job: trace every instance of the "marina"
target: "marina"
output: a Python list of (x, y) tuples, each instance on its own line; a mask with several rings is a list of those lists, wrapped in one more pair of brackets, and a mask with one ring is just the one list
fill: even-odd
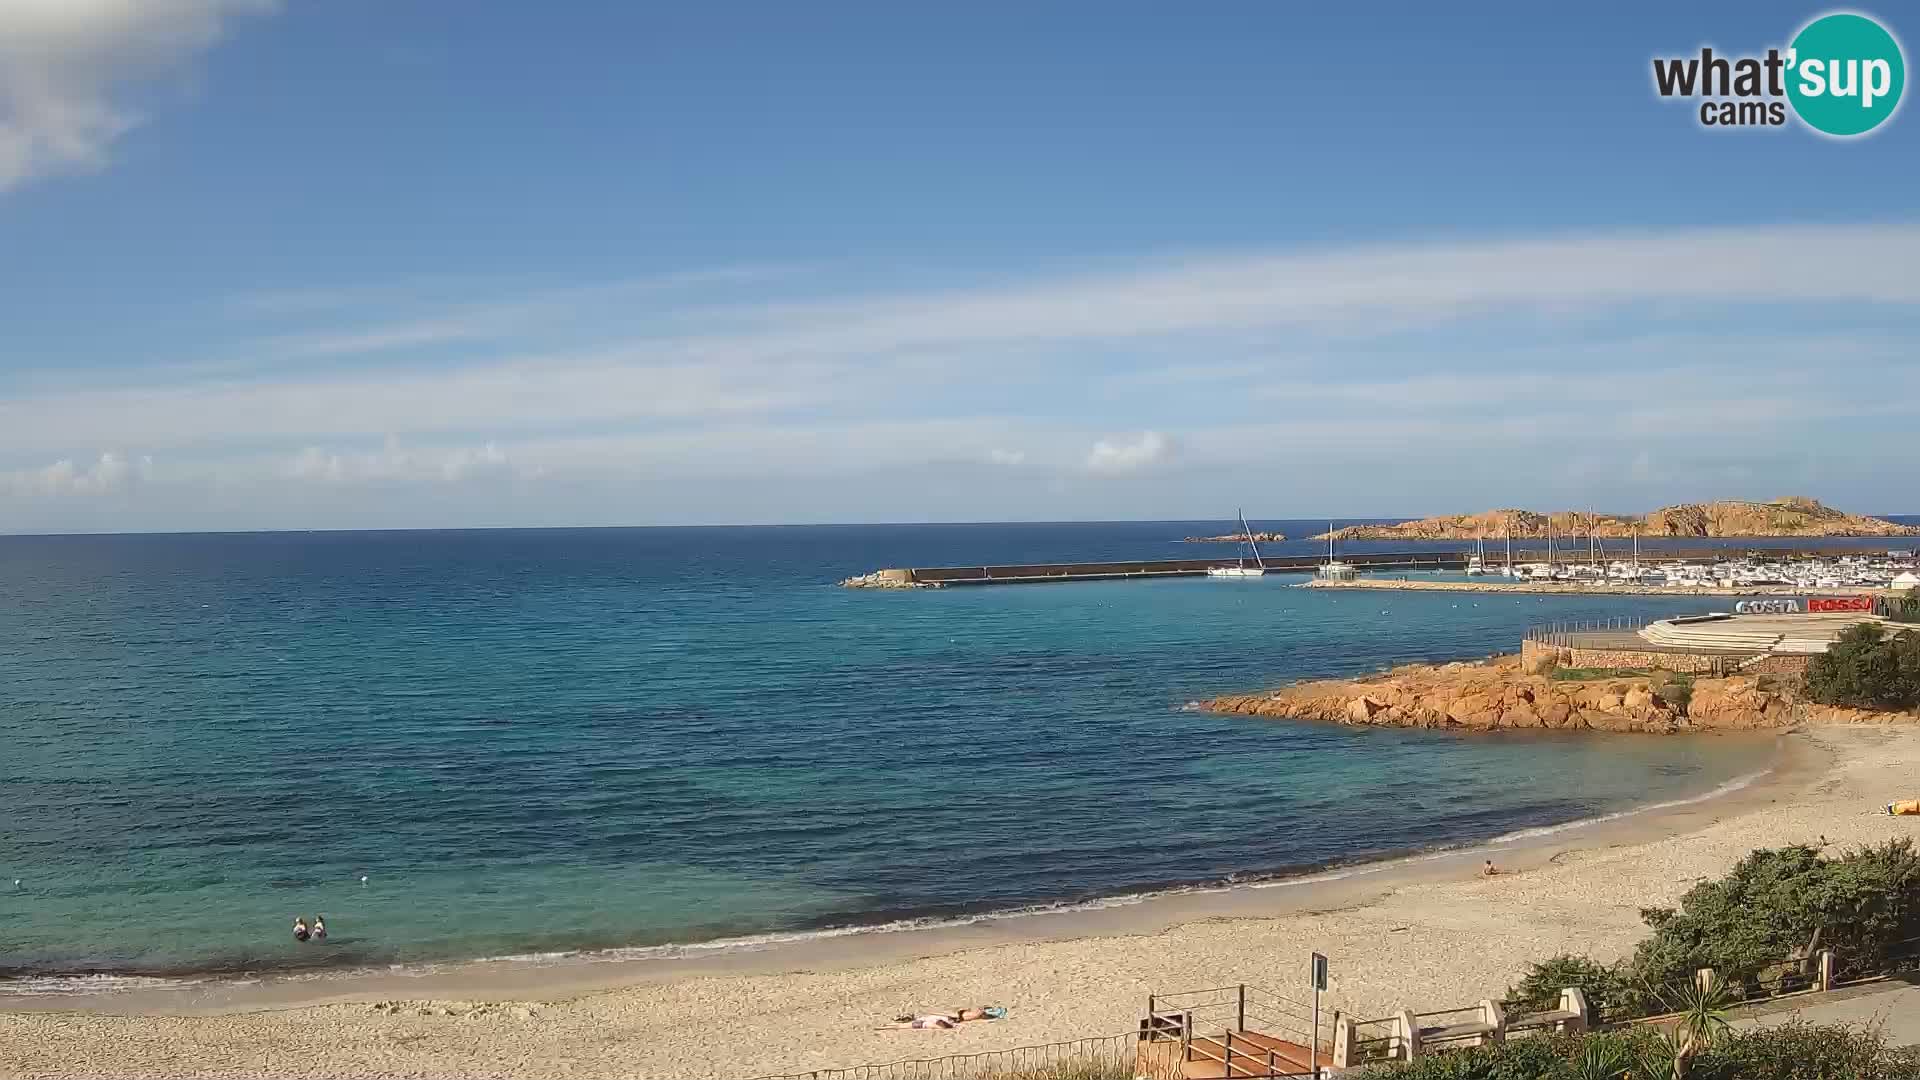
[[(1053, 583), (1184, 577), (1247, 578), (1278, 574), (1313, 574), (1319, 582), (1348, 583), (1385, 572), (1464, 573), (1476, 588), (1504, 585), (1554, 586), (1563, 591), (1588, 587), (1610, 592), (1630, 587), (1655, 591), (1904, 589), (1920, 583), (1920, 559), (1914, 551), (1856, 544), (1763, 549), (1697, 548), (1637, 551), (1627, 558), (1610, 558), (1596, 548), (1576, 560), (1563, 551), (1515, 548), (1496, 554), (1474, 549), (1342, 553), (1279, 555), (1254, 553), (1254, 561), (1214, 559), (1134, 560), (898, 568), (883, 569), (841, 581), (844, 586), (858, 588), (937, 588), (949, 586)], [(1409, 583), (1376, 580), (1375, 587), (1394, 587)]]

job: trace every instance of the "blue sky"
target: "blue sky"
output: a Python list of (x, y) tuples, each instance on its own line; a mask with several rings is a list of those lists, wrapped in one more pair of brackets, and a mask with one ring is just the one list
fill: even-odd
[(495, 3), (371, 0), (0, 0), (0, 531), (1185, 517), (1415, 514), (1514, 505), (1636, 510), (1685, 499), (1811, 494), (1861, 512), (1920, 512), (1911, 481), (1920, 398), (1920, 155), (1911, 108), (1865, 139), (1830, 141), (1801, 128), (1713, 132), (1651, 90), (1651, 57), (1782, 46), (1821, 6), (1755, 4), (1325, 10), (1265, 3), (1032, 5)]

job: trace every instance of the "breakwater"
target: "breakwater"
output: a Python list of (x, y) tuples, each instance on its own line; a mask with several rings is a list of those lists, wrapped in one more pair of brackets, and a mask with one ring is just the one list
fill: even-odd
[[(840, 581), (846, 587), (887, 589), (1204, 576), (1209, 568), (1236, 564), (1234, 559), (1218, 556), (1209, 558), (887, 568)], [(1464, 571), (1475, 552), (1463, 548), (1391, 552), (1341, 552), (1338, 560), (1366, 572), (1401, 571)], [(1751, 549), (1751, 553), (1771, 559), (1789, 561), (1853, 554), (1885, 553), (1885, 545), (1815, 542), (1800, 545)], [(1707, 563), (1749, 553), (1749, 549), (1730, 547), (1664, 548), (1641, 551), (1642, 563)], [(1711, 594), (1712, 590), (1642, 586), (1542, 585), (1508, 585), (1510, 591)], [(1588, 561), (1586, 549), (1513, 547), (1513, 562), (1575, 563)], [(1262, 556), (1265, 567), (1272, 573), (1310, 573), (1327, 560), (1323, 552), (1307, 554)], [(1489, 548), (1483, 558), (1490, 569), (1504, 565), (1507, 555)], [(1597, 553), (1602, 561), (1621, 558), (1624, 553), (1610, 549)], [(1404, 587), (1406, 583), (1394, 582), (1361, 587)], [(1741, 594), (1766, 590), (1740, 589)]]
[[(1209, 568), (1233, 564), (1219, 557), (1206, 559), (1148, 560), (932, 567), (884, 569), (842, 581), (844, 586), (864, 588), (909, 588), (1203, 576)], [(1436, 571), (1465, 569), (1469, 556), (1465, 551), (1365, 552), (1341, 556), (1341, 561), (1368, 570)], [(1264, 557), (1264, 566), (1273, 573), (1309, 573), (1326, 560), (1323, 555)]]

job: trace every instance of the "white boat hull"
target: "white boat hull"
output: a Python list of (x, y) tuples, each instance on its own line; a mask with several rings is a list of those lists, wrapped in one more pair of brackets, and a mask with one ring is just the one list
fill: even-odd
[(1232, 567), (1209, 567), (1206, 572), (1209, 577), (1234, 578), (1261, 577), (1267, 572), (1264, 568)]

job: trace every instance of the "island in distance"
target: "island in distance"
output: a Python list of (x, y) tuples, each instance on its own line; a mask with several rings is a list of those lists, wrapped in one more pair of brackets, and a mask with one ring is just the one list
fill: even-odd
[(1564, 537), (1593, 535), (1601, 538), (1656, 537), (1726, 538), (1755, 537), (1851, 537), (1920, 536), (1920, 527), (1846, 513), (1805, 497), (1788, 497), (1766, 502), (1732, 500), (1679, 504), (1661, 508), (1643, 516), (1601, 514), (1573, 511), (1544, 514), (1520, 509), (1497, 509), (1478, 514), (1436, 516), (1392, 525), (1356, 525), (1317, 535), (1314, 539), (1355, 540), (1440, 540), (1518, 538), (1545, 538), (1549, 532)]
[[(1246, 542), (1249, 534), (1242, 532), (1210, 536), (1191, 536), (1183, 538), (1185, 543), (1231, 543)], [(1289, 538), (1282, 532), (1255, 531), (1250, 535), (1254, 543), (1277, 543), (1285, 541)]]

